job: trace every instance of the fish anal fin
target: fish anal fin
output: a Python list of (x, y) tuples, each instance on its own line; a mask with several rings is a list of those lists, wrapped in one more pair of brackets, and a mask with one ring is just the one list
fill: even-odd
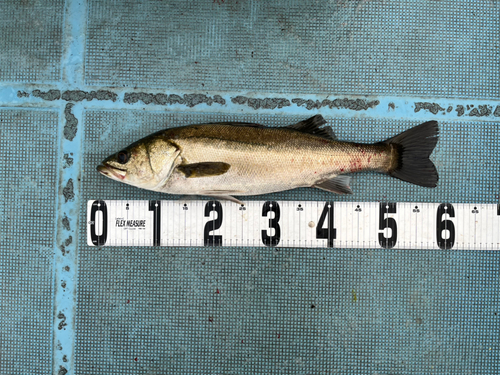
[(241, 201), (234, 197), (229, 195), (205, 195), (211, 198), (230, 201), (241, 205), (244, 206), (245, 204)]
[(301, 132), (310, 134), (318, 136), (327, 139), (332, 140), (336, 140), (337, 138), (330, 127), (321, 128), (322, 125), (326, 124), (326, 120), (320, 115), (316, 115), (308, 119), (302, 121), (293, 125), (288, 126), (288, 128), (296, 130)]
[(230, 164), (222, 162), (203, 162), (197, 163), (180, 165), (176, 168), (188, 178), (196, 178), (209, 177), (221, 175), (227, 172), (230, 168)]
[(343, 175), (339, 175), (331, 179), (320, 182), (315, 184), (314, 187), (327, 191), (338, 194), (351, 194), (353, 193), (349, 185), (351, 177)]

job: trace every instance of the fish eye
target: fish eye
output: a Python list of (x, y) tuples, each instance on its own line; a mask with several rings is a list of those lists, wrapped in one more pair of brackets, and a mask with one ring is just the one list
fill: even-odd
[(128, 162), (129, 158), (129, 153), (125, 150), (121, 150), (123, 151), (118, 152), (117, 157), (117, 161), (121, 164), (125, 164)]

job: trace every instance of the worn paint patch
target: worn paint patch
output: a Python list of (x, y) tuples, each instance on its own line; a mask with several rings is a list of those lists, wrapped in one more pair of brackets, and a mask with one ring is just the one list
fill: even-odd
[[(77, 102), (85, 100), (90, 101), (94, 99), (99, 100), (108, 100), (117, 101), (118, 95), (111, 91), (106, 90), (88, 91), (90, 92), (79, 90), (66, 90), (61, 94), (61, 90), (50, 90), (46, 92), (43, 92), (39, 90), (35, 90), (31, 92), (33, 96), (49, 101), (52, 101), (61, 99), (66, 101)], [(30, 95), (27, 93), (18, 91), (18, 97), (26, 97)]]
[(72, 230), (71, 229), (70, 225), (70, 221), (68, 217), (65, 215), (62, 220), (62, 224), (64, 229), (68, 231)]
[(61, 94), (60, 90), (50, 90), (46, 92), (42, 92), (42, 91), (37, 89), (37, 90), (32, 91), (32, 95), (35, 97), (41, 98), (41, 99), (49, 101), (59, 100), (61, 98)]
[(60, 330), (67, 326), (66, 320), (66, 316), (61, 312), (59, 312), (57, 316), (57, 318), (61, 320), (58, 325), (58, 329)]
[(335, 108), (338, 109), (346, 109), (358, 111), (363, 110), (368, 110), (369, 108), (373, 108), (380, 104), (379, 100), (369, 101), (362, 99), (350, 99), (346, 98), (342, 99), (337, 99), (339, 98), (333, 100), (325, 99), (322, 101), (317, 100), (315, 101), (310, 99), (308, 100), (300, 98), (296, 98), (291, 101), (298, 106), (305, 106), (307, 110), (318, 109), (322, 107), (328, 107), (331, 109)]
[(481, 117), (487, 116), (491, 115), (492, 111), (492, 107), (488, 105), (479, 105), (478, 108), (475, 108), (470, 111), (468, 115), (468, 116)]
[(245, 105), (246, 104), (254, 109), (264, 108), (265, 109), (270, 109), (281, 108), (291, 106), (290, 100), (283, 98), (250, 98), (243, 96), (238, 96), (230, 99), (235, 104)]
[[(74, 160), (71, 156), (70, 158), (70, 154), (67, 153), (63, 155), (64, 161), (63, 168), (67, 168), (73, 165), (73, 160)], [(71, 154), (72, 156), (72, 153)]]
[(68, 251), (66, 251), (66, 247), (70, 245), (71, 244), (73, 240), (72, 236), (69, 236), (60, 247), (62, 254), (64, 257)]
[(110, 91), (105, 90), (101, 90), (93, 91), (88, 92), (80, 90), (68, 90), (63, 93), (61, 98), (66, 101), (70, 101), (77, 102), (85, 100), (90, 101), (94, 99), (99, 100), (112, 100), (114, 103), (117, 99), (118, 95)]
[(78, 121), (71, 111), (71, 108), (75, 105), (71, 103), (68, 103), (65, 108), (64, 113), (66, 121), (66, 123), (64, 127), (64, 132), (63, 130), (64, 137), (70, 141), (72, 141), (76, 135), (78, 126)]
[(421, 110), (427, 110), (431, 112), (432, 114), (436, 114), (440, 111), (445, 111), (445, 109), (440, 106), (440, 105), (436, 103), (424, 102), (415, 102), (415, 107), (414, 112), (416, 113), (420, 111)]
[(215, 95), (212, 97), (202, 94), (184, 94), (182, 97), (175, 94), (168, 95), (160, 93), (158, 94), (154, 94), (141, 92), (139, 93), (125, 93), (124, 98), (124, 102), (127, 104), (133, 104), (140, 101), (145, 104), (168, 105), (178, 104), (185, 105), (189, 107), (193, 107), (200, 104), (206, 104), (210, 106), (215, 103), (222, 105), (226, 104), (226, 101), (219, 95)]
[[(349, 109), (358, 111), (376, 107), (380, 103), (378, 100), (370, 101), (362, 99), (335, 99), (333, 100), (325, 99), (321, 101), (317, 100), (298, 98), (291, 99), (291, 102), (299, 107), (305, 107), (309, 110), (318, 109), (325, 107), (341, 109)], [(254, 109), (258, 109), (262, 108), (267, 109), (273, 109), (291, 106), (290, 99), (282, 98), (251, 98), (244, 96), (237, 96), (232, 98), (231, 99), (232, 103), (242, 105), (246, 105)]]
[(72, 201), (73, 201), (75, 196), (74, 191), (74, 189), (73, 180), (70, 178), (67, 183), (65, 187), (63, 189), (63, 195), (65, 199), (65, 202)]

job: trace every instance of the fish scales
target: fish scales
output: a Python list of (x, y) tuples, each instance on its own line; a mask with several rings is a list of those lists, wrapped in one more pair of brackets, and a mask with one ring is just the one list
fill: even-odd
[(390, 166), (390, 147), (386, 145), (365, 145), (329, 140), (285, 128), (261, 128), (214, 124), (192, 128), (182, 128), (165, 132), (165, 137), (171, 139), (173, 143), (179, 147), (184, 162), (189, 164), (202, 162), (208, 160), (228, 163), (232, 166), (227, 173), (219, 176), (207, 177), (202, 180), (196, 179), (185, 179), (182, 173), (176, 173), (160, 190), (182, 195), (185, 191), (194, 190), (198, 192), (224, 190), (231, 191), (236, 195), (253, 195), (311, 186), (316, 182), (331, 178), (342, 173), (355, 172), (362, 170), (384, 170)]

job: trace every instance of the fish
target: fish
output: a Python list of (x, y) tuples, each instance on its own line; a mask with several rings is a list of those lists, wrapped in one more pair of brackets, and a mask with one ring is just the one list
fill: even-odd
[(382, 173), (413, 184), (431, 188), (437, 186), (439, 178), (437, 170), (430, 157), (438, 141), (439, 129), (436, 121), (429, 121), (409, 129), (395, 136), (373, 144), (347, 142), (338, 140), (330, 127), (322, 127), (327, 123), (321, 115), (317, 115), (287, 127), (268, 127), (258, 124), (233, 122), (192, 125), (161, 130), (136, 142), (105, 159), (97, 168), (101, 174), (111, 179), (140, 188), (169, 194), (205, 196), (220, 199), (226, 199), (241, 203), (235, 196), (260, 195), (303, 187), (312, 187), (338, 194), (352, 194), (349, 174), (369, 171)]

